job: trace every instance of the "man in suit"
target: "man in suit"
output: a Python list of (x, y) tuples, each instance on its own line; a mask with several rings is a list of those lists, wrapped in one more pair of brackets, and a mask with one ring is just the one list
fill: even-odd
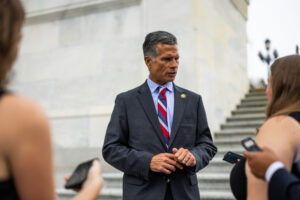
[(120, 94), (116, 97), (115, 106), (108, 126), (102, 151), (104, 159), (113, 166), (124, 172), (123, 181), (123, 200), (129, 200), (135, 199), (142, 200), (195, 200), (200, 198), (196, 173), (207, 165), (216, 153), (217, 149), (213, 143), (201, 97), (197, 94), (177, 86), (173, 82), (177, 73), (179, 59), (176, 36), (164, 31), (158, 31), (147, 34), (143, 46), (144, 60), (149, 70), (149, 76), (144, 84), (134, 89)]
[(300, 181), (299, 177), (300, 169), (300, 161), (294, 164), (293, 168), (293, 173), (291, 173), (285, 168), (283, 163), (279, 161), (276, 156), (272, 150), (266, 147), (261, 147), (262, 152), (252, 152), (246, 151), (244, 154), (248, 161), (248, 163), (253, 174), (258, 178), (266, 180), (269, 184), (268, 191), (268, 195), (270, 200), (300, 200)]

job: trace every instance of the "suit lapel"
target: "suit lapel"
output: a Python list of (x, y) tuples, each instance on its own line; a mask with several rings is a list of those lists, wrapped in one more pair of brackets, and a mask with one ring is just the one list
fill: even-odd
[(172, 127), (171, 131), (171, 135), (170, 139), (169, 146), (171, 146), (174, 140), (182, 118), (185, 108), (186, 102), (187, 102), (186, 98), (187, 98), (186, 94), (179, 88), (174, 84), (173, 83), (174, 89), (174, 111)]
[(139, 92), (138, 99), (142, 106), (146, 114), (146, 115), (154, 128), (156, 133), (165, 149), (167, 151), (166, 146), (163, 134), (160, 127), (157, 114), (155, 108), (152, 96), (149, 88), (147, 84), (147, 82), (144, 83), (144, 84), (140, 86)]

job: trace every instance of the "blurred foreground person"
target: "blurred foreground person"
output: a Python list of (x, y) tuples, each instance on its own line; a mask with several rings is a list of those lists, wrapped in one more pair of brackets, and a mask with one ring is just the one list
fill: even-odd
[[(271, 75), (268, 80), (269, 83), (266, 92), (269, 100), (266, 111), (266, 115), (267, 119), (260, 129), (255, 139), (258, 145), (266, 147), (273, 151), (279, 161), (281, 161), (287, 170), (290, 171), (296, 162), (297, 150), (300, 140), (300, 127), (299, 123), (300, 113), (300, 55), (293, 55), (277, 59), (271, 66)], [(233, 193), (237, 199), (248, 199), (263, 200), (268, 199), (268, 183), (254, 176), (247, 163), (239, 162), (233, 169), (231, 175), (231, 188)], [(277, 190), (276, 187), (272, 188), (269, 185), (269, 190)], [(277, 191), (273, 191), (276, 195)]]
[[(6, 90), (7, 78), (17, 56), (20, 42), (22, 36), (21, 31), (25, 15), (21, 2), (18, 0), (0, 0), (0, 128), (0, 200), (14, 200), (18, 199), (29, 200), (51, 200), (55, 199), (53, 175), (52, 150), (49, 125), (46, 115), (37, 105), (30, 101)], [(102, 185), (100, 162), (94, 162), (89, 172), (88, 177), (81, 190), (74, 199), (93, 199), (97, 197)]]
[[(285, 168), (283, 163), (279, 161), (277, 157), (274, 152), (270, 149), (266, 147), (261, 147), (262, 152), (250, 152), (246, 151), (244, 154), (247, 159), (252, 172), (256, 177), (267, 181), (269, 185), (268, 190), (268, 198), (272, 200), (300, 200), (300, 162), (298, 159), (297, 163), (293, 163), (292, 172), (290, 172)], [(300, 123), (300, 113), (298, 120)]]

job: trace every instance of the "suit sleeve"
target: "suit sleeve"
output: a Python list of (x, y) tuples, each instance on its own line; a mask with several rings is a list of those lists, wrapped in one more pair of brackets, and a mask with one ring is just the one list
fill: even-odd
[(213, 158), (217, 151), (217, 147), (213, 144), (212, 138), (210, 130), (208, 126), (205, 109), (204, 108), (201, 96), (199, 96), (197, 112), (198, 113), (196, 139), (195, 146), (189, 151), (195, 156), (196, 160), (196, 165), (193, 169), (193, 171), (197, 172), (201, 169), (208, 165), (209, 161)]
[(153, 156), (151, 153), (143, 151), (139, 151), (132, 148), (128, 145), (128, 140), (129, 130), (127, 120), (126, 111), (126, 107), (121, 95), (118, 95), (115, 102), (115, 106), (112, 114), (111, 119), (107, 128), (106, 134), (102, 151), (103, 157), (108, 163), (127, 174), (135, 176), (139, 176), (145, 178), (143, 179), (148, 179), (148, 176), (150, 167), (150, 163)]
[(289, 172), (284, 168), (281, 168), (274, 173), (269, 183), (268, 193), (269, 199), (276, 200), (276, 199), (285, 200), (299, 200), (300, 198), (300, 182), (299, 178)]

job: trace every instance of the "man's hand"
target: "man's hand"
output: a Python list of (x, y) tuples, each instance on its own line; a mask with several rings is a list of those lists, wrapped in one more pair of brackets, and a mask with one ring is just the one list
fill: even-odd
[(194, 167), (196, 164), (196, 160), (192, 153), (187, 149), (181, 148), (178, 150), (177, 148), (173, 148), (172, 150), (175, 156), (175, 160), (187, 166)]
[(269, 166), (274, 162), (278, 160), (275, 154), (272, 150), (267, 147), (259, 147), (261, 148), (261, 152), (252, 152), (246, 151), (245, 150), (244, 155), (247, 159), (252, 173), (258, 178), (265, 180), (265, 174)]
[(156, 172), (161, 172), (166, 174), (170, 174), (176, 170), (176, 167), (180, 169), (183, 169), (182, 165), (180, 165), (176, 160), (175, 162), (175, 157), (173, 154), (167, 153), (161, 153), (152, 157), (150, 164), (150, 167), (151, 171)]

